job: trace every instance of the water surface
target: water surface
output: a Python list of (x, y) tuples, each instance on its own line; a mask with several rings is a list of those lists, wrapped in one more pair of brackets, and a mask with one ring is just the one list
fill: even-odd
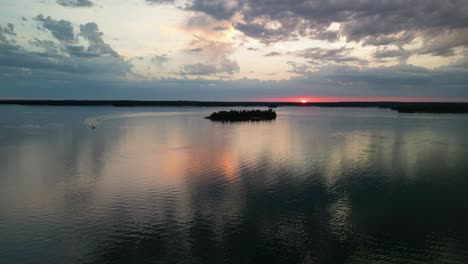
[(149, 108), (0, 106), (0, 263), (468, 263), (468, 115), (400, 114), (389, 110), (303, 107), (277, 109), (278, 119), (271, 122), (217, 123), (201, 118), (221, 108)]

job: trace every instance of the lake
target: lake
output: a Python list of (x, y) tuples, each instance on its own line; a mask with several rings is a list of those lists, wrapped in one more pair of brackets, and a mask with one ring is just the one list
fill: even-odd
[(96, 107), (0, 106), (0, 263), (468, 263), (468, 115), (404, 114), (382, 109), (297, 107), (279, 107), (276, 121), (263, 122), (217, 123), (202, 118), (219, 108), (132, 107), (128, 108)]

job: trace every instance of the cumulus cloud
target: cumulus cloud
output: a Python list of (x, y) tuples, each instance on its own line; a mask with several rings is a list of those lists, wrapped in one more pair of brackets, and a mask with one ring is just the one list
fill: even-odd
[(75, 37), (74, 30), (72, 23), (68, 21), (64, 20), (53, 20), (50, 16), (46, 17), (40, 13), (35, 19), (41, 26), (47, 30), (58, 40), (62, 42), (68, 43), (72, 43), (77, 41)]
[(240, 71), (237, 61), (228, 58), (235, 50), (234, 43), (208, 40), (195, 36), (194, 40), (189, 43), (189, 47), (185, 51), (185, 52), (197, 59), (198, 63), (182, 65), (181, 75), (213, 75), (221, 73), (232, 75)]
[[(89, 44), (88, 48), (86, 50), (86, 54), (91, 56), (95, 56), (110, 55), (115, 57), (119, 57), (119, 55), (109, 44), (105, 43), (102, 38), (104, 34), (100, 31), (96, 23), (88, 23), (86, 24), (80, 25), (80, 35), (87, 40), (88, 40)], [(80, 50), (79, 52), (83, 53), (84, 50)]]
[(210, 15), (215, 18), (219, 20), (228, 19), (232, 18), (234, 14), (240, 10), (241, 6), (241, 1), (237, 1), (215, 0), (193, 0), (188, 9), (195, 11), (199, 11)]
[(90, 7), (94, 6), (93, 2), (92, 2), (88, 0), (57, 0), (56, 2), (60, 5), (68, 7)]
[[(57, 39), (32, 39), (30, 43), (41, 51), (31, 51), (17, 43), (18, 35), (13, 25), (1, 25), (0, 33), (0, 47), (10, 45), (8, 49), (0, 48), (0, 85), (1, 95), (10, 97), (51, 98), (124, 99), (158, 99), (179, 100), (183, 99), (200, 100), (210, 98), (218, 100), (291, 96), (296, 95), (335, 96), (389, 96), (412, 97), (424, 95), (436, 97), (468, 98), (468, 63), (467, 56), (455, 63), (434, 69), (428, 69), (404, 64), (388, 67), (373, 68), (362, 66), (327, 65), (318, 69), (309, 63), (287, 62), (291, 69), (297, 76), (289, 80), (273, 81), (247, 80), (205, 80), (195, 79), (125, 80), (121, 78), (132, 71), (131, 65), (120, 57), (112, 56), (110, 51), (90, 52), (104, 54), (100, 56), (75, 56), (64, 48), (68, 44)], [(180, 74), (198, 76), (231, 76), (240, 71), (237, 61), (227, 57), (234, 49), (231, 45), (202, 40), (195, 40), (193, 46), (202, 48), (202, 56), (209, 55), (209, 50), (213, 49), (211, 56), (213, 60), (183, 65), (180, 70)], [(346, 48), (324, 50), (316, 49), (300, 50), (291, 55), (311, 60), (328, 59), (338, 60), (349, 55), (350, 50)], [(102, 45), (102, 33), (96, 25), (83, 24), (78, 35), (94, 45)], [(153, 56), (153, 63), (166, 62), (167, 56), (161, 55)], [(381, 49), (381, 57), (396, 56), (392, 50)], [(85, 53), (88, 48), (76, 48), (78, 53)]]
[[(430, 0), (402, 1), (385, 0), (381, 1), (367, 0), (360, 1), (348, 0), (337, 1), (331, 0), (312, 1), (308, 0), (267, 0), (263, 1), (245, 0), (192, 0), (187, 9), (207, 14), (218, 20), (229, 20), (233, 22), (236, 29), (248, 36), (257, 39), (266, 44), (305, 37), (330, 41), (334, 41), (343, 36), (348, 41), (360, 42), (366, 45), (386, 45), (390, 44), (401, 45), (413, 42), (419, 37), (426, 39), (437, 38), (439, 32), (445, 30), (459, 36), (468, 28), (468, 12), (466, 0), (452, 0), (448, 1)], [(446, 43), (446, 50), (441, 52), (436, 51), (432, 52), (431, 46), (436, 42), (429, 41), (423, 43), (425, 52), (437, 55), (445, 55), (450, 53), (446, 51), (456, 47), (466, 45), (465, 41), (454, 40)], [(339, 25), (337, 29), (331, 30), (330, 27), (333, 23)]]
[[(122, 58), (108, 45), (102, 41), (102, 33), (98, 30), (96, 25), (89, 26), (89, 24), (83, 25), (81, 32), (84, 38), (88, 40), (89, 44), (88, 48), (78, 45), (78, 40), (73, 31), (73, 27), (71, 22), (63, 20), (55, 20), (50, 17), (46, 17), (39, 15), (35, 19), (40, 23), (42, 27), (50, 31), (57, 41), (42, 39), (35, 37), (28, 42), (40, 51), (32, 51), (21, 45), (16, 44), (18, 38), (24, 38), (24, 36), (19, 36), (14, 32), (14, 27), (11, 23), (5, 27), (0, 26), (0, 65), (1, 71), (17, 78), (21, 79), (22, 75), (26, 73), (36, 75), (43, 80), (62, 78), (65, 76), (72, 76), (82, 75), (88, 78), (106, 78), (112, 76), (112, 78), (118, 78), (131, 72), (131, 66)], [(83, 54), (93, 54), (93, 56), (80, 56)], [(101, 56), (106, 54), (112, 56)], [(8, 35), (9, 38), (4, 37)]]

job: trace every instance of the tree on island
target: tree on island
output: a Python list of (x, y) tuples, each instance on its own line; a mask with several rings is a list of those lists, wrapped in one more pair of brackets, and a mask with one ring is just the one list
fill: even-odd
[(209, 116), (205, 118), (215, 121), (254, 121), (269, 120), (273, 120), (277, 117), (276, 113), (272, 108), (267, 110), (234, 110), (226, 111), (214, 112)]

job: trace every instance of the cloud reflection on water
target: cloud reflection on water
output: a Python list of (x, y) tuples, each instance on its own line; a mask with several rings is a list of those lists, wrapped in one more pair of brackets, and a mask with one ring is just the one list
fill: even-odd
[[(3, 250), (16, 259), (24, 253), (14, 249), (20, 238), (32, 238), (27, 242), (21, 242), (31, 250), (28, 255), (42, 261), (49, 257), (37, 249), (63, 249), (56, 259), (71, 262), (142, 262), (156, 259), (163, 263), (175, 259), (185, 262), (192, 260), (203, 262), (297, 262), (341, 262), (360, 263), (364, 259), (372, 261), (405, 259), (415, 261), (451, 260), (464, 262), (468, 245), (468, 217), (464, 186), (468, 183), (461, 173), (467, 171), (465, 133), (468, 129), (465, 115), (455, 119), (419, 119), (409, 115), (394, 116), (383, 112), (361, 115), (339, 109), (279, 109), (279, 118), (274, 122), (228, 124), (214, 123), (201, 118), (212, 109), (191, 109), (188, 115), (136, 116), (132, 118), (108, 120), (92, 131), (81, 123), (85, 114), (74, 114), (70, 108), (63, 108), (62, 117), (47, 119), (49, 109), (42, 112), (45, 122), (62, 122), (63, 126), (39, 129), (40, 134), (28, 134), (23, 127), (7, 129), (0, 143), (11, 147), (0, 149), (1, 184), (10, 187), (1, 193), (0, 208), (4, 213), (0, 235), (16, 243), (2, 242)], [(43, 118), (19, 111), (10, 114), (24, 120)], [(57, 246), (56, 241), (69, 241)], [(80, 244), (76, 249), (70, 241)], [(43, 240), (34, 240), (35, 235)]]

